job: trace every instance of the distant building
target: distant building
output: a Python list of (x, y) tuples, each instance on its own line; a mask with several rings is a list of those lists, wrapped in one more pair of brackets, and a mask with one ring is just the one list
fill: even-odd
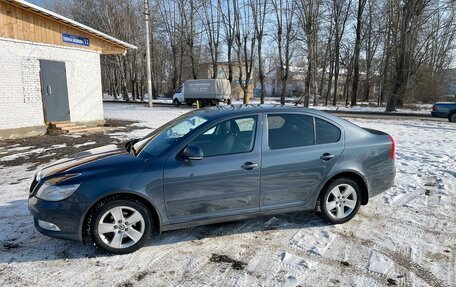
[[(291, 66), (289, 69), (289, 74), (286, 89), (286, 97), (302, 97), (305, 89), (305, 83), (307, 72), (307, 67), (303, 67)], [(266, 97), (280, 97), (282, 90), (282, 82), (280, 76), (280, 71), (279, 67), (276, 67), (269, 71), (265, 76), (265, 85)], [(316, 75), (314, 91), (311, 95), (316, 94), (320, 91), (320, 85), (323, 84), (322, 91), (323, 96), (317, 95), (318, 98), (322, 99), (326, 97), (328, 88), (328, 81), (329, 69), (325, 73), (325, 78), (323, 82), (321, 80), (322, 70), (319, 69)], [(347, 70), (344, 68), (340, 68), (338, 80), (337, 91), (338, 100), (341, 100), (346, 86)], [(377, 92), (378, 88), (377, 81), (377, 75), (371, 75), (371, 82), (370, 91), (371, 95)], [(366, 76), (365, 72), (360, 72), (360, 88), (359, 99), (365, 92), (365, 86), (364, 82)], [(261, 84), (257, 82), (254, 92), (255, 96), (261, 96)], [(332, 98), (334, 91), (334, 76), (330, 92), (330, 100)]]
[[(239, 84), (239, 75), (241, 70), (237, 62), (232, 62), (232, 77), (233, 79), (231, 87), (232, 93), (232, 99), (243, 99), (243, 92), (241, 87)], [(211, 62), (204, 63), (200, 63), (197, 67), (197, 79), (208, 79), (212, 78), (213, 72), (213, 66)], [(217, 70), (217, 79), (229, 79), (229, 62), (219, 62)], [(193, 79), (192, 70), (191, 66), (189, 66), (184, 68), (183, 73), (183, 80)], [(248, 80), (249, 84), (248, 91), (250, 98), (253, 93), (253, 72), (251, 76)], [(246, 73), (245, 66), (243, 63), (242, 68), (243, 81), (247, 80), (246, 79)]]
[(104, 119), (103, 113), (100, 54), (124, 54), (128, 48), (136, 49), (136, 47), (72, 20), (22, 0), (0, 0), (0, 108), (0, 138), (5, 138), (44, 134), (49, 123), (63, 121), (82, 122), (88, 125), (95, 125)]
[[(286, 96), (289, 97), (295, 96), (299, 96), (302, 91), (304, 91), (305, 83), (306, 71), (305, 67), (293, 67), (289, 67), (289, 76), (286, 89), (287, 91)], [(265, 74), (265, 83), (266, 97), (278, 97), (281, 95), (282, 87), (282, 82), (280, 78), (280, 71), (279, 67), (276, 67)], [(255, 95), (260, 97), (261, 93), (261, 85), (262, 84), (258, 83), (255, 88)]]

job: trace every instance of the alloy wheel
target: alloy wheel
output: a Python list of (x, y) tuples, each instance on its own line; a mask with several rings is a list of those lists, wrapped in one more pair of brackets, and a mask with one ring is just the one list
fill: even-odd
[(339, 184), (332, 189), (329, 193), (325, 201), (326, 208), (330, 216), (336, 219), (342, 219), (347, 217), (353, 212), (356, 207), (358, 198), (355, 189), (351, 185), (347, 184)]
[(117, 206), (106, 211), (100, 219), (97, 226), (98, 233), (102, 241), (111, 248), (122, 249), (127, 248), (135, 244), (143, 237), (145, 230), (145, 221), (141, 213), (132, 207), (124, 206)]

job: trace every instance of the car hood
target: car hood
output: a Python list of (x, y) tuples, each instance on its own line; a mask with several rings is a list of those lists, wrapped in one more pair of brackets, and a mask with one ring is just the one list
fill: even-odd
[(52, 163), (44, 167), (39, 171), (38, 175), (39, 179), (48, 177), (58, 173), (62, 173), (69, 172), (94, 163), (106, 158), (116, 156), (123, 155), (127, 157), (134, 157), (129, 155), (125, 148), (121, 148), (115, 145), (107, 145), (82, 152), (78, 153)]

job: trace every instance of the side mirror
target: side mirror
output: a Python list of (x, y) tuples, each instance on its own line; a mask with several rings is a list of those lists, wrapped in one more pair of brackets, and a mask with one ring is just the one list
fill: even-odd
[(188, 146), (182, 151), (181, 155), (183, 159), (194, 160), (202, 160), (204, 156), (201, 148), (197, 146)]
[(125, 143), (125, 148), (126, 148), (128, 152), (130, 152), (131, 146), (132, 146), (138, 142), (140, 140), (138, 139), (135, 139), (131, 140)]

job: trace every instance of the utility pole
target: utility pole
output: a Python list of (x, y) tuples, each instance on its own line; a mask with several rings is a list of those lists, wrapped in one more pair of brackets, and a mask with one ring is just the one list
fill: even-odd
[(150, 13), (149, 4), (149, 0), (144, 0), (144, 11), (146, 23), (146, 59), (147, 81), (147, 85), (148, 95), (149, 107), (151, 108), (153, 107), (152, 98), (152, 92), (151, 65), (150, 44), (150, 36), (149, 19)]

